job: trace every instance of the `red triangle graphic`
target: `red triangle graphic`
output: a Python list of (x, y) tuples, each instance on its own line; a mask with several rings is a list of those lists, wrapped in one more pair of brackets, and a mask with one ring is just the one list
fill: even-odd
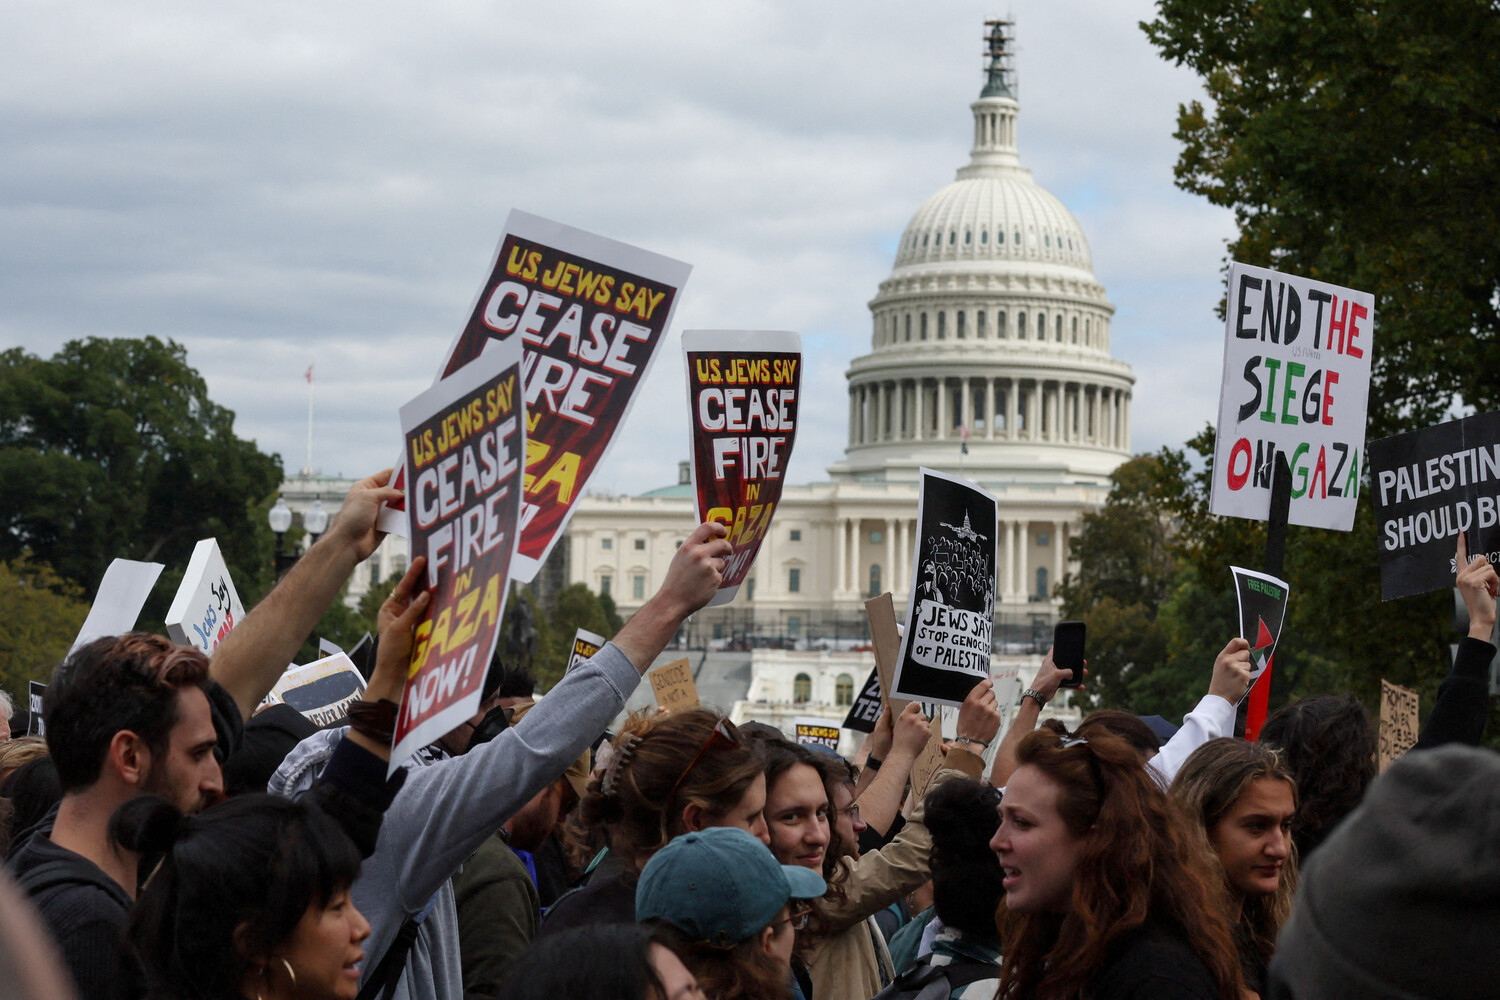
[(1254, 648), (1257, 651), (1275, 645), (1275, 639), (1271, 634), (1265, 623), (1263, 618), (1258, 618), (1258, 633)]

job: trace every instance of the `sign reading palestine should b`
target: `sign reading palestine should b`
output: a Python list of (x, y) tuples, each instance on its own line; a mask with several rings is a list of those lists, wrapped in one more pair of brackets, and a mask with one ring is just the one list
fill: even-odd
[(1231, 567), (1237, 595), (1240, 619), (1240, 636), (1251, 643), (1251, 688), (1256, 683), (1272, 661), (1284, 620), (1289, 592), (1289, 584), (1277, 578), (1239, 567)]

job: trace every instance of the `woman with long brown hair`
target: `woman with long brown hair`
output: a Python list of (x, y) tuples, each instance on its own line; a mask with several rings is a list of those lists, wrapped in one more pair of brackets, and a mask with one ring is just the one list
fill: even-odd
[(561, 897), (548, 911), (540, 933), (542, 937), (574, 926), (635, 921), (635, 890), (639, 874), (653, 855), (674, 838), (688, 832), (717, 826), (740, 827), (765, 843), (769, 841), (764, 814), (766, 786), (762, 764), (754, 750), (728, 719), (706, 708), (662, 714), (641, 712), (631, 717), (615, 739), (610, 764), (591, 783), (579, 806), (583, 824), (604, 826), (609, 854), (597, 865), (587, 885)]
[(1240, 1000), (1242, 981), (1230, 927), (1216, 896), (1214, 877), (1188, 821), (1141, 766), (1139, 754), (1117, 737), (1101, 734), (1084, 739), (1041, 728), (1023, 739), (1000, 807), (1001, 823), (991, 844), (1004, 872), (1005, 903), (997, 917), (1003, 936), (1002, 998), (1054, 1000), (1160, 997)]
[(1171, 786), (1171, 793), (1200, 828), (1208, 852), (1222, 871), (1227, 915), (1232, 922), (1247, 988), (1259, 995), (1264, 992), (1265, 972), (1274, 951), (1277, 934), (1290, 912), (1297, 881), (1297, 862), (1291, 827), (1298, 808), (1296, 784), (1277, 752), (1264, 745), (1231, 738), (1221, 738), (1209, 741), (1188, 757)]

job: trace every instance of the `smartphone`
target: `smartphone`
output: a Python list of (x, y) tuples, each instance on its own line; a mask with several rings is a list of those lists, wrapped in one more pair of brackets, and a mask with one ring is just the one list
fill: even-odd
[(1053, 647), (1053, 659), (1056, 666), (1061, 669), (1068, 669), (1072, 671), (1072, 678), (1061, 682), (1062, 687), (1077, 687), (1082, 684), (1085, 647), (1086, 624), (1081, 621), (1063, 621), (1055, 625)]

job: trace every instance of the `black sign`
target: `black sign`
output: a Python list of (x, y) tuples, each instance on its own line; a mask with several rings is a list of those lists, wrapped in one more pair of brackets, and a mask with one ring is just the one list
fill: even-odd
[(878, 672), (878, 668), (873, 668), (859, 696), (855, 701), (843, 723), (841, 728), (867, 733), (873, 732), (881, 714), (881, 696)]
[(1375, 503), (1382, 600), (1388, 600), (1452, 587), (1456, 573), (1457, 533), (1466, 531), (1470, 558), (1484, 554), (1492, 563), (1500, 562), (1500, 428), (1500, 412), (1479, 415), (1370, 443), (1368, 452)]
[(1271, 663), (1284, 621), (1289, 594), (1289, 586), (1284, 580), (1240, 567), (1231, 567), (1236, 590), (1240, 621), (1240, 635), (1251, 643), (1251, 688)]
[(26, 735), (45, 736), (45, 724), (43, 716), (43, 696), (46, 688), (45, 684), (30, 680), (28, 693), (29, 709), (28, 727)]

